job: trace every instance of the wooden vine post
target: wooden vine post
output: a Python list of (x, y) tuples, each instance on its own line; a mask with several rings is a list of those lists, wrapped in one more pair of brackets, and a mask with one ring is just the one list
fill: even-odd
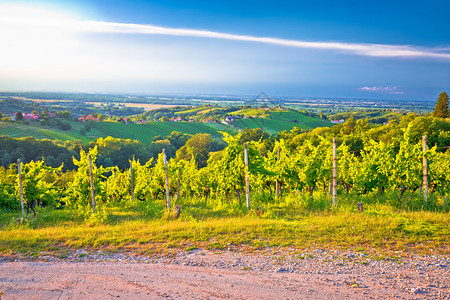
[(165, 187), (166, 191), (167, 205), (167, 209), (170, 209), (170, 202), (169, 185), (169, 180), (168, 176), (167, 161), (166, 156), (165, 149), (163, 149), (163, 156), (165, 172)]
[(425, 136), (424, 135), (422, 139), (423, 153), (423, 194), (425, 203), (429, 202), (428, 201), (428, 166), (426, 154), (427, 148), (427, 137)]
[[(117, 186), (117, 174), (115, 169), (114, 172), (114, 185)], [(114, 202), (117, 202), (117, 196), (115, 191), (114, 194)]]
[(24, 208), (23, 191), (22, 180), (21, 167), (21, 163), (19, 158), (17, 161), (18, 168), (19, 182), (20, 195), (21, 207), (22, 214), (22, 218), (23, 220), (25, 216), (24, 213)]
[(337, 203), (337, 155), (336, 138), (333, 138), (333, 169), (332, 188), (332, 203), (333, 207), (335, 207)]
[(96, 204), (95, 202), (94, 185), (93, 178), (92, 163), (92, 159), (90, 153), (89, 156), (89, 163), (90, 179), (91, 193), (92, 205), (94, 215), (95, 213), (95, 208)]
[[(277, 177), (276, 182), (276, 196), (277, 198), (280, 197), (281, 193), (280, 192), (281, 187), (281, 183)], [(280, 159), (280, 148), (278, 148), (277, 151), (277, 164), (279, 163)]]
[(248, 156), (247, 143), (244, 143), (244, 147), (245, 165), (245, 174), (246, 192), (246, 196), (247, 208), (250, 209), (250, 193), (249, 186), (248, 167)]
[(131, 199), (134, 204), (134, 189), (133, 176), (133, 172), (132, 163), (130, 160), (130, 172), (131, 188)]
[(177, 173), (177, 201), (180, 197), (180, 169), (178, 166)]

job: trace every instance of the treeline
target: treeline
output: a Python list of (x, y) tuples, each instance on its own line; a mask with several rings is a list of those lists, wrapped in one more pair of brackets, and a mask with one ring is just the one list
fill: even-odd
[[(210, 135), (205, 134), (201, 134), (194, 136), (175, 131), (167, 136), (155, 136), (150, 144), (145, 144), (136, 140), (114, 138), (110, 137), (104, 138), (100, 138), (94, 142), (85, 145), (80, 141), (69, 141), (63, 142), (52, 140), (39, 140), (32, 137), (14, 138), (7, 136), (0, 136), (0, 165), (7, 169), (10, 164), (14, 163), (19, 159), (25, 163), (36, 161), (43, 160), (47, 166), (54, 167), (58, 167), (63, 163), (63, 171), (72, 170), (76, 167), (73, 162), (73, 159), (80, 159), (80, 150), (88, 151), (96, 146), (98, 149), (98, 156), (97, 163), (105, 168), (115, 166), (123, 170), (128, 167), (128, 160), (134, 158), (142, 161), (146, 161), (152, 158), (156, 159), (158, 155), (164, 147), (169, 158), (175, 157), (177, 151), (181, 148), (189, 141), (189, 145), (200, 144), (195, 146), (202, 149), (195, 150), (199, 153), (207, 151), (205, 155), (207, 158), (209, 151), (217, 151), (223, 149), (225, 146), (223, 142), (212, 139)], [(181, 151), (186, 152), (186, 147)]]
[[(0, 165), (6, 168), (19, 159), (24, 163), (43, 159), (48, 166), (56, 167), (64, 163), (63, 170), (71, 170), (75, 168), (72, 157), (79, 159), (80, 150), (87, 151), (97, 146), (99, 154), (97, 163), (104, 167), (118, 166), (120, 170), (128, 167), (127, 161), (133, 158), (146, 161), (153, 157), (155, 160), (164, 147), (168, 158), (173, 158), (189, 139), (194, 139), (189, 143), (199, 153), (204, 153), (202, 161), (208, 158), (210, 152), (215, 152), (225, 147), (224, 141), (213, 140), (209, 135), (207, 143), (199, 141), (200, 137), (174, 131), (169, 136), (155, 136), (150, 144), (144, 144), (138, 141), (108, 137), (99, 139), (86, 145), (82, 144), (81, 141), (62, 141), (38, 140), (32, 137), (16, 138), (5, 136), (0, 136)], [(370, 124), (367, 119), (354, 120), (351, 116), (345, 123), (335, 125), (331, 127), (323, 127), (308, 131), (295, 128), (293, 130), (280, 132), (277, 136), (273, 136), (260, 129), (246, 129), (242, 131), (240, 142), (259, 141), (263, 142), (262, 156), (273, 150), (275, 142), (283, 139), (290, 151), (297, 151), (307, 140), (317, 145), (322, 138), (330, 140), (336, 137), (340, 143), (346, 143), (354, 153), (359, 153), (363, 148), (364, 141), (371, 140), (388, 144), (394, 144), (397, 148), (406, 128), (410, 127), (411, 140), (419, 141), (423, 135), (427, 135), (429, 145), (436, 145), (439, 152), (445, 152), (450, 144), (450, 122), (446, 119), (420, 116), (409, 114), (401, 118), (399, 122), (392, 121), (387, 125)]]

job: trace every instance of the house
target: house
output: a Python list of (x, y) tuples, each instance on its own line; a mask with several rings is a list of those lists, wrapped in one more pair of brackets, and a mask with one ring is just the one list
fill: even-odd
[(84, 121), (89, 120), (87, 121), (92, 120), (98, 122), (99, 122), (99, 119), (95, 117), (88, 115), (90, 116), (82, 116), (78, 118), (78, 121), (86, 122)]
[(204, 121), (206, 123), (212, 123), (213, 122), (212, 119), (209, 118)]
[(340, 123), (344, 123), (346, 121), (343, 119), (339, 119), (341, 120), (331, 120), (332, 123), (336, 124)]
[(32, 114), (24, 113), (23, 116), (24, 120), (39, 120), (39, 115), (37, 114)]
[[(26, 113), (22, 113), (23, 119), (24, 120), (28, 121), (32, 120), (35, 121), (39, 120), (39, 115), (37, 114)], [(17, 111), (16, 114), (15, 112), (11, 118), (11, 120), (16, 121), (16, 117)]]
[(169, 119), (169, 121), (174, 122), (184, 121), (183, 120), (183, 118), (181, 117), (176, 117), (178, 118), (173, 118)]

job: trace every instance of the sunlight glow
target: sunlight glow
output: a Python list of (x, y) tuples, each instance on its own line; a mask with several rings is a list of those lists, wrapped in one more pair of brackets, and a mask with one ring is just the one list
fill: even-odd
[[(450, 51), (448, 47), (430, 48), (407, 45), (396, 45), (297, 40), (233, 34), (212, 31), (99, 21), (91, 21), (97, 18), (41, 6), (6, 4), (0, 4), (0, 38), (2, 42), (0, 60), (0, 87), (25, 86), (35, 89), (40, 86), (57, 86), (65, 89), (75, 83), (82, 87), (102, 85), (115, 87), (127, 84), (131, 87), (166, 86), (199, 84), (204, 86), (234, 83), (238, 85), (253, 84), (299, 82), (306, 85), (314, 81), (324, 81), (326, 76), (336, 76), (329, 72), (317, 72), (330, 66), (331, 57), (338, 57), (351, 62), (355, 56), (405, 59), (418, 61), (429, 60), (446, 63), (450, 61)], [(276, 51), (265, 46), (279, 46)], [(369, 87), (360, 91), (372, 91)], [(312, 49), (326, 52), (320, 54)], [(389, 94), (400, 94), (394, 90)], [(311, 58), (315, 61), (313, 66)]]

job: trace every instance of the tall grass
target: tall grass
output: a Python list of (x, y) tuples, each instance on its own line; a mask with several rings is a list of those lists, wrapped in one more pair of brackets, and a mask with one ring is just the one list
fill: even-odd
[[(128, 200), (120, 205), (113, 203), (100, 205), (98, 213), (92, 214), (88, 208), (82, 210), (39, 208), (36, 217), (19, 224), (17, 220), (21, 214), (17, 212), (3, 212), (0, 216), (0, 253), (27, 253), (39, 251), (59, 252), (82, 247), (89, 249), (107, 249), (113, 251), (134, 251), (146, 253), (173, 248), (193, 249), (191, 247), (224, 248), (231, 244), (255, 248), (270, 246), (289, 246), (299, 248), (321, 247), (328, 248), (376, 250), (387, 252), (393, 250), (427, 253), (449, 253), (450, 219), (449, 210), (440, 197), (431, 197), (426, 206), (421, 195), (414, 194), (409, 204), (409, 197), (398, 202), (398, 193), (389, 190), (382, 196), (376, 193), (365, 195), (339, 195), (338, 207), (332, 207), (330, 198), (326, 193), (316, 192), (313, 197), (303, 193), (286, 194), (279, 199), (263, 194), (253, 193), (251, 199), (252, 209), (248, 211), (244, 200), (241, 204), (235, 199), (229, 202), (220, 198), (201, 198), (177, 199), (174, 205), (181, 205), (181, 217), (175, 220), (173, 212), (165, 210), (163, 200), (130, 203)], [(357, 212), (356, 202), (364, 203), (364, 212)], [(263, 212), (260, 216), (259, 206)]]

